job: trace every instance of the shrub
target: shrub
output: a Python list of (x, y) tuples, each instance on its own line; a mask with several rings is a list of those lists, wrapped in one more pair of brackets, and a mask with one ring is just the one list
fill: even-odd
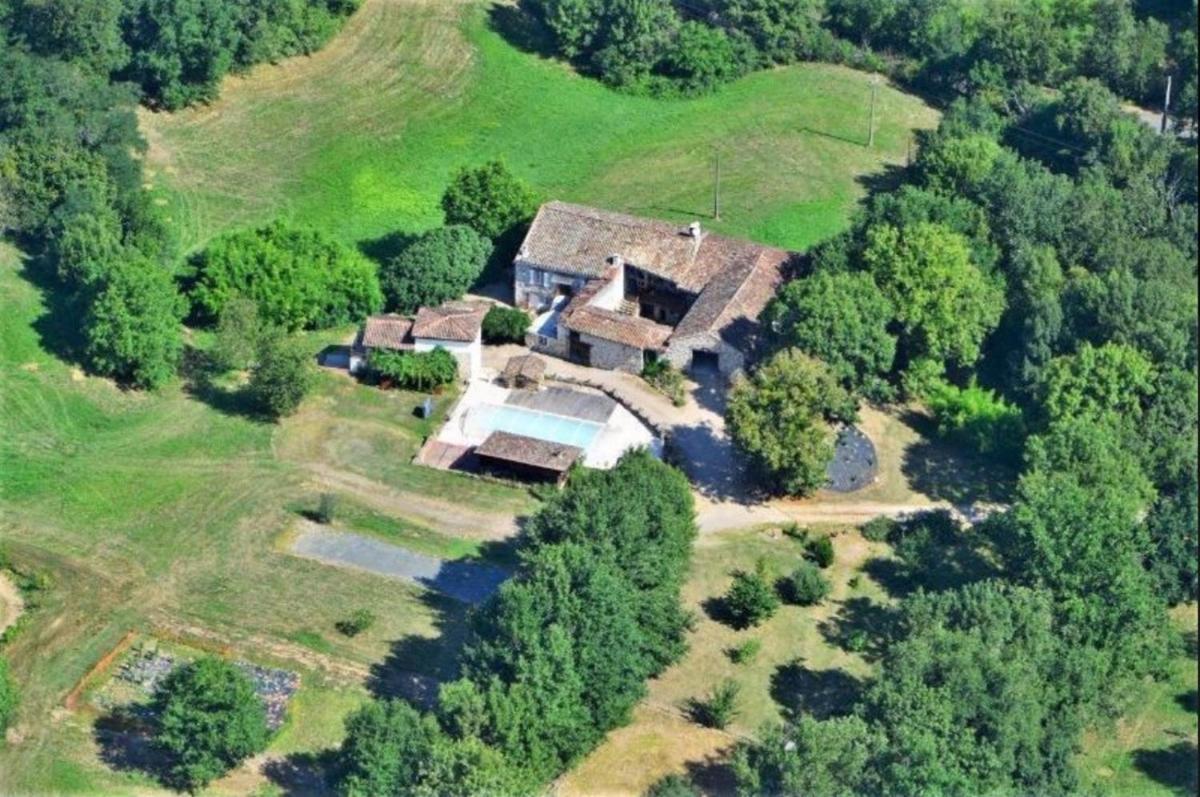
[(654, 388), (668, 397), (676, 407), (680, 407), (686, 403), (683, 374), (667, 360), (660, 358), (649, 360), (645, 363), (642, 372), (643, 379)]
[(733, 583), (724, 597), (725, 606), (734, 626), (740, 628), (755, 626), (772, 616), (780, 604), (777, 597), (766, 577), (764, 563), (760, 560), (753, 572), (738, 571), (734, 575)]
[(532, 218), (537, 206), (536, 196), (526, 183), (512, 174), (501, 161), (492, 161), (476, 168), (463, 168), (454, 177), (442, 196), (441, 203), (447, 225), (467, 225), (486, 238), (494, 241)]
[(881, 515), (867, 522), (860, 527), (862, 535), (866, 540), (874, 542), (884, 542), (894, 538), (900, 528), (900, 523), (891, 517)]
[(492, 244), (469, 226), (458, 224), (430, 230), (418, 237), (382, 266), (379, 274), (388, 309), (404, 313), (413, 313), (421, 306), (432, 306), (461, 297), (481, 274), (492, 251)]
[(782, 527), (782, 533), (791, 539), (804, 543), (809, 539), (810, 531), (807, 527), (804, 527), (793, 521), (788, 523)]
[(831, 538), (827, 536), (823, 536), (811, 541), (808, 546), (808, 553), (811, 559), (822, 569), (829, 567), (834, 562), (835, 556), (834, 549)]
[(761, 640), (755, 639), (750, 639), (729, 650), (729, 657), (733, 663), (738, 664), (750, 663), (756, 658), (761, 649), (762, 645)]
[(514, 343), (523, 343), (530, 324), (530, 318), (526, 312), (518, 308), (511, 308), (498, 305), (493, 305), (488, 311), (482, 323), (482, 335), (484, 342), (491, 344)]
[(672, 774), (663, 777), (654, 783), (647, 791), (645, 797), (699, 797), (699, 792), (693, 784), (685, 777), (677, 774)]
[(189, 294), (195, 311), (204, 319), (213, 320), (219, 318), (227, 303), (240, 296), (253, 300), (263, 322), (290, 330), (305, 328), (325, 328), (360, 320), (364, 316), (379, 310), (383, 301), (375, 265), (356, 251), (315, 230), (290, 226), (276, 222), (257, 229), (230, 233), (215, 240), (194, 261), (196, 272)]
[(725, 679), (712, 690), (706, 699), (698, 703), (696, 707), (696, 716), (699, 722), (707, 727), (719, 729), (725, 729), (736, 716), (738, 712), (737, 701), (740, 691), (740, 685), (731, 679)]
[(18, 700), (17, 688), (6, 659), (0, 657), (0, 740), (3, 740), (3, 733), (7, 728), (15, 712)]
[(980, 387), (973, 381), (964, 389), (939, 380), (925, 390), (925, 402), (935, 419), (939, 436), (962, 443), (978, 453), (995, 456), (1015, 465), (1020, 459), (1025, 433), (1025, 426), (1020, 408), (1003, 400), (993, 391)]
[(374, 625), (376, 618), (375, 614), (367, 609), (358, 609), (352, 613), (349, 617), (339, 621), (334, 625), (339, 632), (348, 637), (354, 637), (367, 630)]
[(158, 725), (153, 742), (168, 758), (167, 776), (171, 785), (191, 792), (195, 792), (243, 761), (265, 749), (268, 739), (265, 708), (248, 677), (232, 664), (211, 655), (179, 666), (165, 678), (156, 693), (154, 700)]
[(458, 377), (458, 362), (452, 354), (439, 346), (428, 352), (392, 352), (379, 350), (371, 353), (368, 365), (377, 378), (389, 380), (399, 387), (414, 390), (429, 390), (452, 382)]
[(320, 496), (316, 513), (316, 520), (321, 523), (326, 525), (332, 522), (335, 515), (337, 504), (337, 495), (333, 493), (322, 493)]
[(786, 582), (786, 590), (789, 600), (801, 606), (811, 606), (819, 603), (829, 594), (830, 585), (821, 573), (819, 568), (808, 562), (804, 562), (793, 572)]

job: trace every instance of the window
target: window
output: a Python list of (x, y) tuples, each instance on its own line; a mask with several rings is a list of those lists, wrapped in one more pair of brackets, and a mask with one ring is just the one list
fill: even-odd
[(530, 268), (528, 271), (526, 282), (530, 285), (536, 286), (540, 281), (538, 269)]
[(544, 288), (550, 288), (552, 285), (552, 273), (548, 271), (542, 271), (542, 284)]

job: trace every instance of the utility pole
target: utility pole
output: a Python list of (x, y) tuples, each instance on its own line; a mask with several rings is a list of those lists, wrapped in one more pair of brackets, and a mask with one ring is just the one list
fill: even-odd
[(1168, 124), (1168, 115), (1171, 96), (1172, 80), (1172, 75), (1168, 74), (1167, 79), (1164, 101), (1160, 127), (1160, 134), (1166, 133)]
[(714, 149), (714, 184), (713, 207), (713, 216), (714, 220), (720, 220), (720, 153), (719, 149)]
[(878, 77), (873, 77), (871, 81), (871, 89), (870, 112), (869, 124), (868, 147), (873, 149), (875, 134), (875, 122), (878, 81)]

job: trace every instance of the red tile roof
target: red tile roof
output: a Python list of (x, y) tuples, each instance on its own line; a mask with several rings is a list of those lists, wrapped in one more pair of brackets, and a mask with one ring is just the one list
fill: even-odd
[(420, 338), (451, 341), (472, 342), (479, 335), (483, 318), (486, 314), (489, 306), (484, 302), (448, 302), (436, 308), (420, 308), (412, 325), (412, 334), (414, 338)]
[(656, 323), (648, 319), (592, 306), (585, 306), (575, 310), (565, 321), (567, 328), (575, 331), (640, 349), (661, 349), (673, 332), (671, 327)]
[(583, 450), (577, 447), (501, 431), (493, 431), (475, 450), (475, 454), (480, 457), (520, 464), (544, 469), (560, 473), (569, 469), (583, 454)]
[(541, 206), (523, 242), (517, 259), (533, 267), (597, 278), (604, 273), (613, 255), (617, 255), (630, 265), (675, 283), (681, 290), (698, 293), (717, 275), (741, 260), (755, 257), (767, 247), (752, 242), (730, 238), (702, 230), (698, 239), (692, 236), (686, 226), (665, 221), (653, 220), (553, 200)]
[(399, 315), (387, 314), (388, 315), (371, 316), (366, 319), (360, 339), (360, 345), (369, 348), (378, 348), (398, 350), (411, 347), (412, 343), (409, 334), (413, 325), (410, 319)]

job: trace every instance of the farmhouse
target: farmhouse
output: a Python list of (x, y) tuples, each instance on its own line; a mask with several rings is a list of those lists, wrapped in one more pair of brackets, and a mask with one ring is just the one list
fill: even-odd
[(392, 314), (372, 316), (367, 318), (351, 349), (350, 370), (356, 373), (363, 365), (372, 350), (427, 352), (439, 347), (454, 355), (458, 361), (460, 374), (467, 380), (480, 371), (482, 358), (481, 339), (482, 321), (489, 306), (484, 302), (454, 301), (432, 308), (421, 307), (413, 318)]
[(759, 333), (758, 317), (782, 280), (783, 270), (794, 253), (707, 232), (696, 221), (686, 227), (553, 200), (539, 209), (513, 263), (515, 304), (540, 313), (526, 337), (531, 348), (592, 367), (639, 372), (648, 360), (664, 357), (679, 369), (711, 364), (727, 375), (742, 369)]

